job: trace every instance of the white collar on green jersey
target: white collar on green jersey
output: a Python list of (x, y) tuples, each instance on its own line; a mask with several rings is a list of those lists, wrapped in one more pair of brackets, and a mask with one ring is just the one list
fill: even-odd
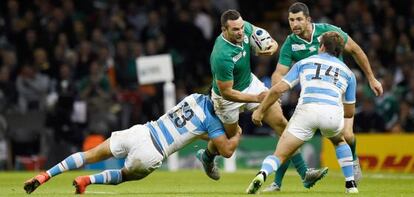
[(303, 41), (308, 44), (311, 44), (313, 41), (313, 36), (315, 31), (315, 27), (316, 28), (314, 23), (312, 23), (313, 28), (311, 36), (310, 42), (306, 40), (301, 38), (301, 37), (295, 34), (294, 35), (299, 39)]
[(243, 49), (243, 41), (241, 46), (240, 46), (232, 43), (226, 39), (225, 38), (222, 33), (220, 35), (223, 40), (232, 45), (236, 47), (238, 47), (242, 49)]

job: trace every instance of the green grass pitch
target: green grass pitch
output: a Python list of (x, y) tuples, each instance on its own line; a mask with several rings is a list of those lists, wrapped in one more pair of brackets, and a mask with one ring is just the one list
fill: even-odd
[[(253, 170), (241, 170), (234, 173), (223, 173), (221, 179), (217, 181), (210, 180), (201, 170), (186, 170), (175, 172), (170, 172), (162, 170), (156, 171), (143, 180), (124, 183), (116, 186), (108, 185), (92, 185), (87, 188), (86, 196), (152, 196), (156, 197), (163, 196), (206, 196), (210, 197), (229, 196), (247, 196), (244, 191), (257, 171)], [(359, 186), (360, 196), (390, 196), (394, 197), (407, 196), (414, 196), (414, 174), (380, 173), (368, 173), (366, 172), (360, 185)], [(309, 190), (304, 188), (301, 183), (298, 176), (294, 170), (289, 170), (286, 175), (283, 185), (282, 191), (277, 193), (277, 196), (344, 196), (344, 183), (342, 175), (339, 171), (330, 171), (326, 177)], [(91, 171), (76, 171), (65, 173), (53, 178), (45, 184), (39, 187), (31, 196), (73, 196), (74, 190), (72, 182), (75, 177), (81, 175), (96, 173)], [(0, 172), (0, 196), (22, 196), (26, 195), (23, 189), (23, 182), (37, 173), (33, 172)], [(262, 188), (266, 187), (270, 183), (274, 176), (271, 176)], [(263, 196), (275, 196), (275, 194), (263, 193), (259, 194)]]

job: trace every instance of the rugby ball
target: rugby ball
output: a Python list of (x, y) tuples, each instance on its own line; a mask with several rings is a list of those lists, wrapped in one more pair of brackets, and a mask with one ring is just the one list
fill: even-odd
[(264, 29), (257, 27), (255, 28), (254, 29), (252, 34), (250, 37), (250, 45), (253, 50), (257, 53), (258, 52), (267, 50), (269, 48), (270, 44), (272, 41), (272, 39), (269, 33)]

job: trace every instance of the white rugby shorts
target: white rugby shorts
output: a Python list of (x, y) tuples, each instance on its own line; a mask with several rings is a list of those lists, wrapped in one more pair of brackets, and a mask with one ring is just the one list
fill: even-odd
[(126, 158), (124, 166), (129, 172), (145, 177), (153, 171), (161, 166), (163, 159), (163, 155), (159, 153), (155, 147), (151, 138), (149, 128), (143, 125), (135, 125), (128, 129), (120, 131), (113, 132), (110, 139), (110, 149), (115, 158)]
[(322, 135), (328, 138), (330, 138), (340, 134), (344, 126), (344, 115), (343, 108), (338, 106), (322, 104), (310, 103), (306, 104), (298, 105), (286, 128), (286, 130), (298, 138), (304, 141), (307, 141), (311, 139), (317, 129), (320, 129)]
[[(259, 103), (242, 103), (225, 100), (222, 96), (216, 95), (212, 89), (212, 99), (214, 104), (214, 108), (215, 112), (220, 119), (224, 124), (231, 124), (237, 122), (239, 119), (239, 114), (245, 110), (251, 111), (255, 109), (259, 106)], [(244, 93), (255, 94), (259, 94), (264, 91), (267, 91), (268, 89), (254, 74), (250, 74), (252, 75), (252, 81), (248, 87), (240, 92)]]

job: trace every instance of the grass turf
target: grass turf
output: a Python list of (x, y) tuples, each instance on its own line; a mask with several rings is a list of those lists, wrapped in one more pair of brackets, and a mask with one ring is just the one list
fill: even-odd
[[(210, 179), (200, 170), (188, 170), (176, 172), (169, 172), (160, 170), (153, 173), (143, 180), (124, 183), (116, 186), (108, 185), (92, 185), (87, 188), (86, 195), (101, 196), (172, 196), (247, 196), (245, 190), (257, 171), (253, 170), (241, 170), (234, 173), (223, 173), (220, 181), (214, 181)], [(368, 173), (366, 172), (359, 187), (360, 196), (414, 196), (414, 174), (378, 173)], [(282, 189), (282, 192), (277, 193), (278, 196), (344, 196), (344, 180), (340, 171), (330, 171), (326, 177), (309, 190), (304, 188), (301, 183), (298, 176), (294, 170), (289, 170), (285, 177)], [(50, 180), (30, 195), (35, 196), (72, 196), (75, 190), (71, 183), (75, 177), (81, 175), (96, 173), (91, 171), (74, 171), (62, 174)], [(23, 182), (37, 174), (34, 172), (0, 172), (0, 196), (21, 196), (26, 194), (23, 188)], [(273, 175), (266, 182), (262, 189), (271, 183)], [(259, 193), (264, 196), (275, 195), (270, 193)]]

